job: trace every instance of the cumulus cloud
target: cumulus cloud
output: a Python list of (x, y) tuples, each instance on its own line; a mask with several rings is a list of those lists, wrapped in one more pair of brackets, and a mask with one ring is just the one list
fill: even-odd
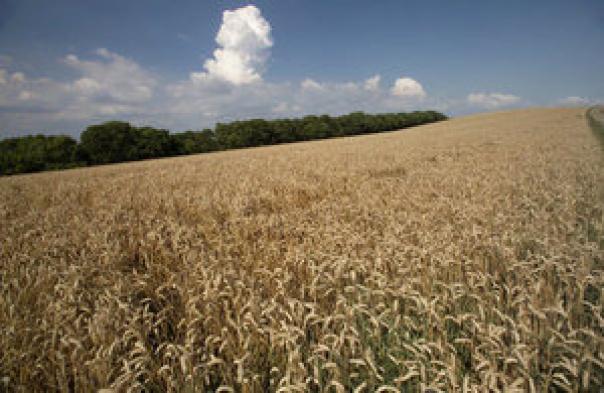
[(21, 72), (15, 72), (9, 75), (8, 71), (0, 69), (0, 109), (7, 108), (17, 112), (22, 111), (31, 112), (34, 106), (38, 112), (50, 107), (56, 108), (58, 104), (64, 103), (64, 99), (58, 96), (63, 95), (61, 83), (55, 82), (47, 78), (29, 79)]
[(154, 94), (158, 82), (154, 76), (134, 61), (105, 49), (99, 49), (95, 51), (96, 58), (83, 59), (73, 54), (68, 55), (60, 59), (61, 63), (74, 70), (78, 75), (74, 80), (65, 82), (44, 78), (29, 78), (22, 72), (18, 71), (10, 74), (4, 69), (0, 74), (2, 82), (0, 86), (0, 130), (1, 134), (17, 135), (22, 132), (28, 133), (46, 130), (57, 130), (65, 132), (65, 128), (73, 130), (92, 123), (117, 118), (132, 120), (138, 115), (154, 113), (157, 109)]
[(83, 60), (72, 54), (66, 56), (64, 60), (66, 64), (79, 72), (83, 76), (71, 84), (71, 88), (77, 94), (85, 98), (103, 99), (120, 103), (138, 103), (147, 101), (151, 99), (156, 82), (154, 77), (135, 62), (129, 59), (109, 51), (103, 47), (94, 52), (101, 58), (97, 60)]
[(418, 109), (427, 96), (420, 83), (414, 80), (413, 88), (401, 89), (396, 92), (403, 95), (394, 95), (391, 89), (382, 89), (380, 85), (381, 81), (381, 75), (375, 75), (364, 80), (334, 83), (330, 82), (317, 82), (311, 79), (305, 79), (300, 85), (299, 91), (293, 91), (289, 93), (289, 99), (294, 102), (297, 108), (302, 108), (303, 113), (323, 113), (340, 114), (358, 110), (373, 112), (386, 111), (402, 111)]
[(166, 107), (168, 112), (163, 119), (174, 119), (175, 123), (164, 125), (170, 128), (191, 127), (191, 123), (209, 127), (214, 123), (254, 117), (285, 117), (302, 116), (310, 114), (341, 114), (359, 110), (370, 112), (396, 112), (420, 109), (430, 104), (425, 101), (422, 96), (392, 96), (389, 89), (381, 89), (379, 83), (381, 78), (377, 75), (364, 80), (341, 82), (320, 82), (310, 78), (306, 78), (297, 83), (271, 83), (263, 80), (252, 84), (237, 85), (221, 82), (210, 78), (194, 83), (190, 79), (167, 86), (168, 97)]
[(22, 83), (26, 81), (26, 79), (24, 73), (20, 72), (16, 72), (12, 74), (11, 79), (13, 81), (17, 83)]
[(561, 105), (576, 106), (587, 106), (593, 103), (592, 102), (591, 100), (587, 98), (578, 96), (570, 96), (565, 98), (564, 98), (559, 101)]
[(317, 91), (323, 91), (324, 87), (319, 83), (313, 80), (313, 79), (308, 78), (304, 80), (303, 80), (300, 85), (303, 90), (312, 91), (312, 90)]
[(299, 106), (294, 104), (290, 104), (286, 102), (281, 102), (272, 108), (272, 112), (279, 115), (295, 113), (299, 113), (303, 109)]
[(226, 10), (223, 14), (222, 24), (216, 37), (216, 41), (219, 46), (213, 53), (214, 57), (205, 61), (204, 66), (205, 72), (192, 73), (190, 78), (194, 81), (204, 81), (209, 78), (214, 78), (238, 85), (242, 85), (261, 81), (266, 61), (269, 55), (269, 50), (273, 44), (271, 36), (271, 27), (267, 20), (263, 17), (259, 9), (252, 5), (232, 10)]
[(26, 90), (24, 90), (19, 93), (18, 99), (22, 101), (28, 101), (33, 99), (34, 97), (35, 99), (35, 95), (33, 92)]
[(380, 87), (381, 76), (379, 74), (371, 77), (365, 80), (364, 85), (363, 85), (365, 90), (372, 91), (378, 91)]
[(471, 105), (476, 106), (481, 108), (492, 109), (509, 106), (520, 102), (520, 97), (511, 94), (493, 93), (472, 93), (467, 96), (467, 102)]
[[(357, 110), (371, 112), (390, 111), (394, 112), (421, 109), (420, 100), (404, 100), (392, 96), (389, 89), (380, 89), (379, 78), (374, 76), (365, 80), (334, 83), (330, 82), (320, 82), (307, 78), (298, 83), (273, 83), (262, 81), (252, 84), (236, 85), (211, 78), (195, 83), (188, 79), (156, 89), (152, 100), (145, 100), (146, 95), (130, 97), (121, 95), (121, 91), (111, 94), (106, 90), (116, 82), (97, 77), (96, 69), (104, 65), (110, 69), (115, 66), (104, 57), (99, 61), (70, 56), (64, 63), (76, 68), (82, 74), (70, 82), (57, 82), (47, 79), (32, 80), (23, 75), (15, 78), (6, 76), (6, 88), (0, 88), (0, 128), (9, 126), (28, 127), (37, 124), (39, 129), (56, 128), (55, 124), (74, 124), (79, 127), (115, 118), (169, 128), (173, 130), (198, 129), (222, 122), (255, 117), (287, 117), (326, 113), (335, 115)], [(116, 72), (116, 79), (121, 81), (121, 74)], [(28, 116), (15, 114), (27, 112)], [(8, 107), (13, 115), (8, 116)]]
[(25, 75), (21, 72), (16, 72), (9, 76), (9, 74), (6, 69), (1, 69), (0, 67), (0, 84), (4, 84), (5, 85), (10, 82), (20, 83), (25, 82)]
[(411, 78), (407, 77), (402, 77), (397, 79), (391, 89), (391, 95), (398, 97), (407, 98), (422, 99), (426, 97), (426, 94), (421, 84), (415, 80)]
[(4, 72), (4, 83), (0, 83), (0, 138), (7, 136), (17, 136), (24, 133), (28, 134), (55, 129), (51, 119), (69, 102), (69, 96), (66, 92), (65, 85), (47, 78), (27, 78), (23, 72), (15, 72), (11, 74)]

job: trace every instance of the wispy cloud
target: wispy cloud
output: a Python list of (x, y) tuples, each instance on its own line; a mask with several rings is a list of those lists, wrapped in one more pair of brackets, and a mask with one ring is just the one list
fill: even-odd
[(101, 101), (126, 104), (139, 103), (150, 100), (153, 95), (153, 90), (157, 84), (155, 78), (138, 64), (132, 60), (119, 55), (104, 48), (100, 48), (94, 52), (100, 58), (96, 60), (82, 60), (75, 55), (71, 54), (65, 57), (64, 62), (83, 76), (76, 80), (69, 86), (79, 98)]
[(184, 42), (188, 42), (191, 41), (191, 37), (188, 35), (184, 33), (177, 33), (176, 37), (180, 40)]
[(467, 96), (467, 101), (469, 104), (480, 108), (493, 109), (511, 106), (520, 102), (521, 98), (517, 96), (512, 94), (496, 93), (489, 93), (475, 92), (477, 93), (472, 93)]
[(559, 100), (560, 105), (573, 106), (587, 106), (592, 104), (595, 102), (588, 98), (577, 96), (570, 96)]

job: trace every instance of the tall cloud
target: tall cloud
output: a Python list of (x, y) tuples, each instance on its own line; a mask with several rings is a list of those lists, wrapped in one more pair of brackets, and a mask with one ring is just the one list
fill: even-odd
[(209, 78), (214, 78), (238, 85), (248, 84), (262, 80), (262, 74), (273, 43), (271, 36), (271, 26), (262, 15), (259, 9), (252, 5), (233, 10), (226, 10), (223, 14), (222, 24), (216, 37), (216, 41), (219, 46), (213, 53), (214, 57), (205, 61), (204, 66), (205, 72), (192, 73), (190, 78), (194, 81), (203, 81)]

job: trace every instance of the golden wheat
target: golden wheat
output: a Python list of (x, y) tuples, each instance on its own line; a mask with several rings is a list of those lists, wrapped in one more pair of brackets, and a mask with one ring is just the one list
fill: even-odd
[(0, 366), (1, 390), (22, 392), (49, 391), (289, 392), (508, 391), (595, 391), (604, 385), (604, 290), (604, 154), (587, 127), (583, 109), (535, 109), (467, 117), (392, 133), (73, 170), (0, 179)]

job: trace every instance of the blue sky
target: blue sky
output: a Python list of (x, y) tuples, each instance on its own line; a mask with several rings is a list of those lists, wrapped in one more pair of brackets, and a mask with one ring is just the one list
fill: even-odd
[(352, 0), (310, 1), (279, 0), (250, 2), (230, 1), (66, 1), (0, 0), (0, 137), (42, 132), (78, 135), (86, 125), (115, 118), (174, 130), (199, 129), (223, 121), (253, 117), (281, 117), (320, 113), (338, 114), (361, 109), (369, 112), (437, 109), (452, 115), (527, 106), (588, 105), (604, 100), (604, 3), (600, 1), (380, 1), (378, 5)]

